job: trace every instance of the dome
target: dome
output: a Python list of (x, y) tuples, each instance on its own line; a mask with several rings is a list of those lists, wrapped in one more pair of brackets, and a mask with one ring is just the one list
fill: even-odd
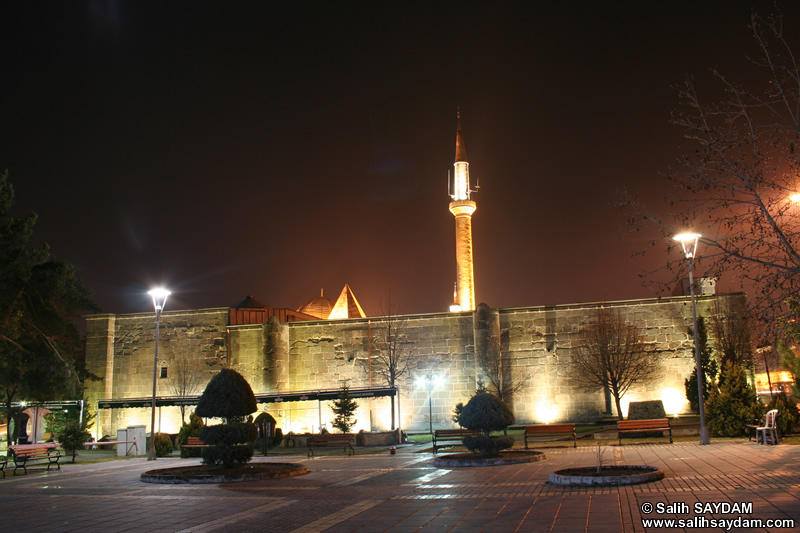
[(322, 319), (328, 319), (329, 316), (334, 307), (335, 303), (323, 295), (322, 289), (320, 292), (320, 296), (311, 300), (296, 310), (299, 312)]

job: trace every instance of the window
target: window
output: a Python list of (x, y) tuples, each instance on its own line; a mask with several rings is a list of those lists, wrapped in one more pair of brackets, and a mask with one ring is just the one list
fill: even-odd
[(160, 369), (160, 376), (158, 376), (162, 379), (164, 379), (168, 377), (168, 373), (167, 368), (166, 366), (162, 366)]

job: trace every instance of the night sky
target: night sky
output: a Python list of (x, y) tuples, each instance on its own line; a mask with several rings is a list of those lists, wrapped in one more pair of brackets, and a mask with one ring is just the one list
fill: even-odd
[[(471, 181), (481, 180), (473, 223), (477, 300), (496, 308), (650, 297), (657, 294), (639, 276), (666, 261), (667, 247), (635, 258), (651, 234), (623, 237), (624, 218), (612, 202), (624, 186), (641, 194), (654, 209), (670, 186), (664, 176), (684, 146), (681, 130), (667, 122), (678, 103), (674, 86), (690, 74), (713, 96), (712, 66), (747, 81), (753, 70), (745, 58), (755, 50), (748, 19), (752, 8), (769, 14), (773, 2), (711, 1), (411, 3), (372, 4), (276, 2), (126, 2), (5, 2), (0, 9), (2, 87), (0, 91), (0, 169), (8, 167), (17, 195), (16, 215), (38, 212), (36, 243), (48, 242), (57, 256), (74, 264), (106, 313), (153, 311), (145, 291), (159, 283), (174, 291), (166, 310), (229, 306), (249, 295), (275, 307), (297, 308), (324, 290), (333, 299), (348, 282), (369, 316), (379, 314), (390, 296), (398, 313), (444, 312), (451, 302), (456, 267), (453, 216), (448, 212), (447, 177), (454, 160), (457, 106), (461, 107)], [(781, 4), (789, 30), (800, 27), (800, 5)], [(722, 279), (719, 288), (738, 291)]]

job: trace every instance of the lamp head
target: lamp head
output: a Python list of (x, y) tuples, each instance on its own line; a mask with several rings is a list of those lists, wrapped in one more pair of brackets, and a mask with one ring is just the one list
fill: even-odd
[(681, 242), (684, 253), (687, 259), (692, 259), (695, 257), (697, 248), (698, 241), (701, 235), (696, 233), (682, 233), (674, 237), (674, 240)]
[(157, 288), (149, 291), (148, 294), (153, 298), (153, 302), (156, 313), (157, 312), (163, 311), (167, 298), (171, 293), (171, 292), (163, 288)]

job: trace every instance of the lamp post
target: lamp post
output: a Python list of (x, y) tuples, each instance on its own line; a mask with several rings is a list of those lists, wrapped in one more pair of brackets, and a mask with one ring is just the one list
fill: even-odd
[(149, 450), (148, 461), (156, 460), (155, 441), (155, 422), (157, 382), (158, 348), (160, 317), (168, 296), (171, 294), (168, 290), (161, 288), (150, 290), (148, 294), (152, 297), (156, 315), (155, 346), (153, 378), (152, 411), (151, 409), (151, 441)]
[(705, 375), (702, 369), (698, 336), (698, 332), (696, 306), (693, 275), (693, 265), (696, 254), (698, 242), (701, 235), (696, 233), (684, 233), (673, 237), (682, 244), (683, 251), (688, 263), (690, 294), (692, 307), (693, 329), (693, 333), (695, 349), (695, 358), (698, 389), (698, 398), (700, 421), (700, 445), (706, 445), (710, 443), (708, 431), (705, 418), (704, 399), (704, 383)]
[(433, 439), (432, 416), (432, 389), (435, 380), (438, 383), (441, 379), (438, 375), (434, 374), (429, 374), (421, 377), (417, 379), (418, 385), (424, 384), (426, 380), (428, 384), (429, 394), (429, 429), (431, 436)]

